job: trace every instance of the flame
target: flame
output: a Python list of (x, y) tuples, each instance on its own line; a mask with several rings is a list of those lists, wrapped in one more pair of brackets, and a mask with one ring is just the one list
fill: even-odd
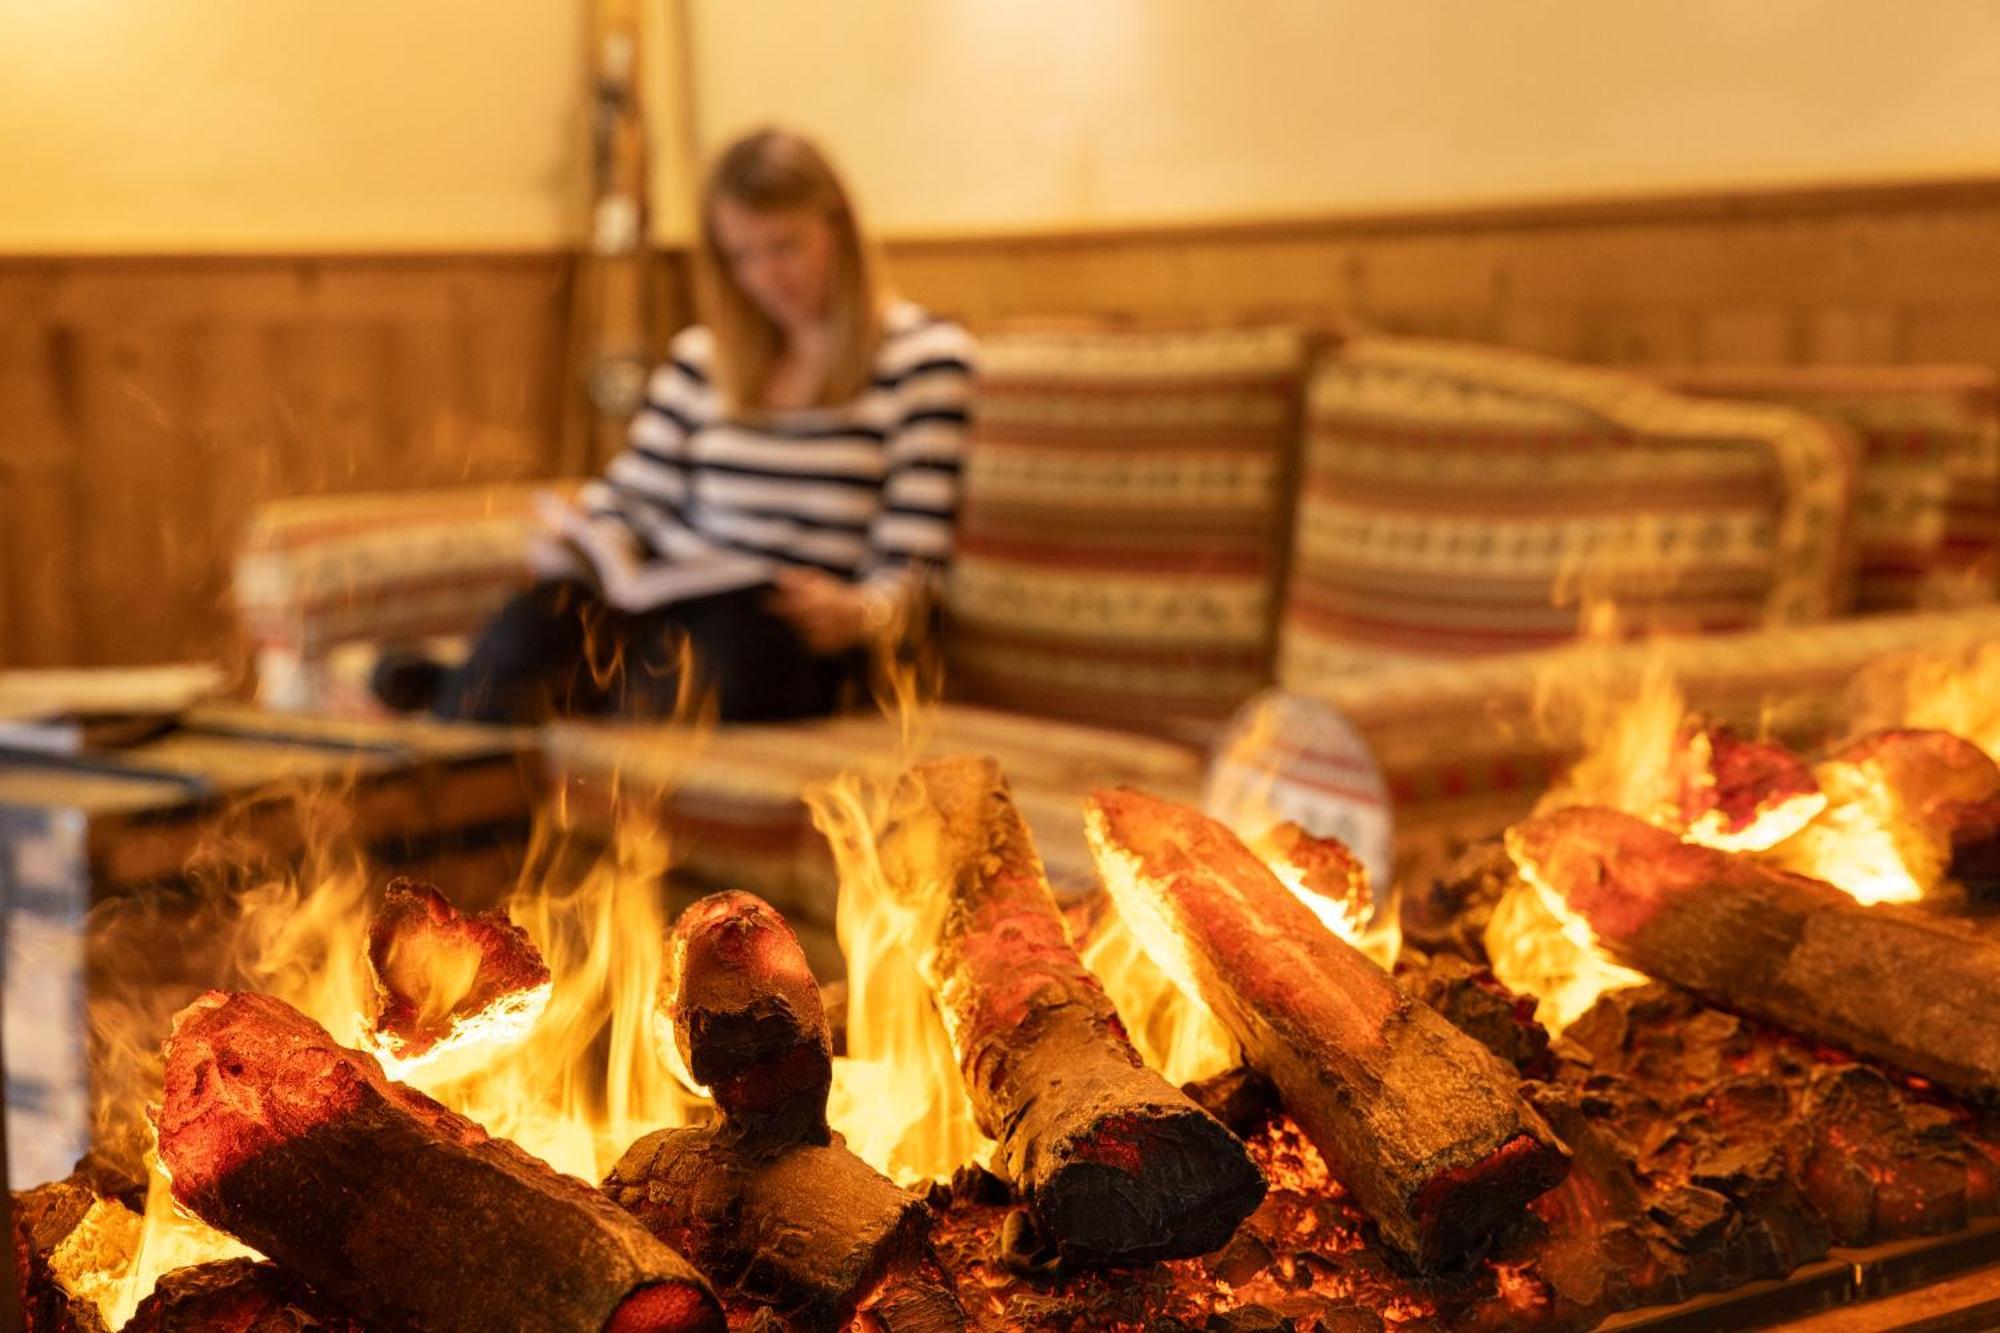
[[(1241, 1063), (1240, 1047), (1191, 988), (1180, 985), (1155, 963), (1122, 909), (1104, 914), (1080, 951), (1085, 966), (1099, 978), (1142, 1058), (1171, 1083), (1182, 1084), (1223, 1073)], [(1114, 889), (1113, 901), (1123, 902)]]
[[(655, 1047), (651, 1024), (669, 924), (660, 886), (669, 862), (667, 840), (651, 825), (630, 820), (618, 829), (610, 848), (577, 873), (575, 849), (561, 825), (546, 820), (535, 830), (523, 874), (504, 905), (544, 956), (553, 977), (547, 989), (470, 1022), (435, 1059), (385, 1062), (385, 1070), (562, 1170), (595, 1182), (632, 1141), (654, 1129), (688, 1122), (695, 1100), (677, 1084)], [(196, 951), (211, 937), (225, 940), (219, 972), (230, 988), (261, 991), (285, 1000), (324, 1025), (341, 1044), (362, 1050), (377, 998), (365, 951), (374, 873), (351, 839), (351, 808), (342, 789), (287, 794), (308, 849), (296, 871), (259, 877), (235, 829), (218, 835), (199, 860), (211, 875), (196, 911), (123, 911), (92, 935), (105, 975), (125, 980), (126, 990), (93, 1007), (93, 1028), (115, 1082), (105, 1085), (99, 1119), (125, 1135), (130, 1108), (158, 1097), (160, 1009), (190, 998), (183, 990), (158, 994), (146, 958)], [(128, 1267), (107, 1274), (98, 1301), (110, 1327), (120, 1327), (164, 1273), (189, 1264), (254, 1253), (180, 1210), (155, 1152), (147, 1152), (148, 1194), (139, 1243)], [(433, 990), (455, 995), (465, 961), (446, 949), (431, 958)]]
[(1927, 728), (1951, 732), (1976, 744), (1990, 756), (2000, 761), (2000, 642), (1886, 661), (1856, 680), (1850, 712), (1860, 732), (1891, 727)]
[(1834, 885), (1864, 904), (1917, 901), (1943, 880), (1950, 853), (1949, 845), (1912, 818), (1878, 766), (1871, 761), (1827, 760), (1814, 769), (1829, 802), (1823, 814), (1775, 851), (1772, 859), (1784, 867)]
[(904, 623), (870, 643), (870, 685), (876, 707), (897, 725), (898, 745), (867, 772), (851, 771), (807, 787), (803, 795), (812, 820), (832, 853), (839, 888), (834, 926), (847, 971), (845, 1055), (835, 1060), (827, 1115), (853, 1152), (903, 1185), (947, 1177), (967, 1162), (990, 1159), (994, 1144), (979, 1131), (928, 976), (944, 903), (942, 894), (913, 898), (897, 888), (878, 856), (877, 834), (898, 818), (896, 778), (925, 751), (935, 731), (942, 680), (941, 662), (929, 637), (911, 638)]
[[(143, 1243), (145, 1227), (142, 1217), (119, 1202), (99, 1199), (48, 1257), (50, 1275), (75, 1301), (92, 1303), (106, 1316), (131, 1314), (119, 1308), (123, 1290)], [(120, 1328), (124, 1321), (121, 1317), (107, 1327)]]
[(1646, 983), (1648, 978), (1613, 961), (1600, 947), (1592, 929), (1541, 876), (1538, 867), (1520, 851), (1510, 832), (1507, 844), (1519, 875), (1495, 904), (1484, 934), (1484, 943), (1493, 975), (1513, 991), (1537, 997), (1536, 1019), (1557, 1036), (1591, 1007), (1603, 993)]
[(1648, 657), (1635, 683), (1619, 679), (1608, 657), (1582, 656), (1561, 674), (1549, 674), (1536, 683), (1535, 713), (1545, 734), (1581, 738), (1583, 756), (1545, 793), (1537, 807), (1538, 813), (1578, 805), (1608, 806), (1666, 826), (1677, 822), (1675, 754), (1688, 710), (1684, 694), (1666, 662), (1658, 656)]
[(900, 1183), (947, 1177), (964, 1163), (989, 1157), (993, 1145), (978, 1130), (943, 1020), (934, 1004), (928, 974), (945, 900), (940, 892), (913, 899), (900, 892), (878, 857), (877, 833), (898, 816), (893, 803), (897, 784), (851, 773), (807, 789), (806, 798), (813, 821), (832, 849), (840, 884), (835, 927), (848, 972), (847, 1056), (835, 1062), (828, 1117), (858, 1156)]

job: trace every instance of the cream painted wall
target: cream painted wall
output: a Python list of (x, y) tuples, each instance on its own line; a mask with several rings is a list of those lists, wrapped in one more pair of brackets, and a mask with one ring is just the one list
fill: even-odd
[(579, 234), (584, 203), (587, 6), (566, 0), (0, 0), (0, 251), (378, 249), (543, 247)]
[(705, 150), (758, 121), (783, 120), (820, 135), (850, 170), (879, 230), (893, 234), (1275, 215), (1607, 193), (2000, 172), (2000, 0), (1302, 0), (871, 0), (865, 5), (806, 0), (690, 0), (698, 140)]
[[(1288, 214), (1597, 193), (2000, 171), (2000, 0), (1400, 0), (643, 0), (657, 236), (688, 235), (693, 158), (757, 121), (788, 120), (821, 135), (850, 170), (877, 225), (890, 235)], [(0, 251), (498, 248), (570, 243), (583, 235), (588, 0), (0, 0)]]

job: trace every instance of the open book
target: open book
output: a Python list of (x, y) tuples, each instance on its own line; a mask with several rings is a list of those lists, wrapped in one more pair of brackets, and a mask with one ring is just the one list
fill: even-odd
[(610, 606), (635, 613), (716, 593), (761, 586), (772, 582), (773, 570), (769, 560), (750, 555), (710, 550), (682, 561), (653, 555), (640, 547), (629, 528), (615, 519), (591, 517), (560, 497), (548, 493), (536, 497), (536, 509), (548, 535), (530, 554), (530, 564), (538, 578), (581, 577), (591, 584)]

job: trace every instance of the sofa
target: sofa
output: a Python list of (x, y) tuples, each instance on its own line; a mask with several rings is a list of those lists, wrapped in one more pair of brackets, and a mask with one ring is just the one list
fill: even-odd
[[(1090, 786), (1127, 780), (1193, 800), (1221, 769), (1263, 774), (1273, 810), (1302, 815), (1378, 808), (1393, 824), (1396, 877), (1415, 877), (1516, 816), (1589, 738), (1591, 702), (1617, 697), (1663, 663), (1696, 708), (1805, 739), (1844, 729), (1856, 673), (1895, 654), (1956, 651), (2000, 638), (2000, 395), (1989, 367), (1589, 367), (1482, 345), (1280, 326), (1166, 330), (1110, 327), (997, 330), (986, 335), (956, 552), (943, 597), (947, 695), (913, 740), (903, 719), (873, 715), (723, 732), (560, 723), (544, 732), (545, 762), (572, 818), (606, 827), (635, 812), (666, 823), (686, 883), (754, 888), (808, 921), (832, 922), (831, 869), (799, 797), (802, 785), (854, 768), (879, 770), (924, 747), (988, 749), (1008, 767), (1059, 884), (1089, 881), (1076, 798)], [(275, 501), (260, 511), (238, 562), (236, 588), (268, 708), (366, 711), (366, 666), (383, 644), (462, 638), (518, 583), (532, 488)], [(1300, 741), (1300, 706), (1344, 720), (1366, 745), (1358, 757)]]

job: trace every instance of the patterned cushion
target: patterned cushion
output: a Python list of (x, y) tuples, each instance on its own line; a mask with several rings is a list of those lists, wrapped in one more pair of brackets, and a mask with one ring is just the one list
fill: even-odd
[(259, 508), (235, 568), (234, 596), (260, 662), (260, 700), (271, 707), (307, 709), (328, 706), (328, 660), (343, 644), (409, 643), (472, 632), (529, 576), (523, 557), (534, 526), (530, 498), (547, 484), (286, 499)]
[(1853, 482), (1853, 442), (1838, 428), (1791, 409), (1687, 399), (1634, 376), (1473, 345), (1383, 337), (1356, 339), (1321, 361), (1312, 378), (1279, 676), (1287, 688), (1308, 689), (1340, 676), (1439, 657), (1532, 649), (1574, 638), (1582, 602), (1609, 599), (1632, 630), (1713, 631), (1818, 620), (1840, 609), (1845, 596), (1844, 524)]
[(1058, 891), (1071, 895), (1096, 883), (1082, 828), (1082, 797), (1098, 786), (1131, 783), (1176, 799), (1198, 799), (1204, 764), (1199, 751), (1172, 743), (962, 705), (946, 705), (927, 718), (908, 749), (896, 724), (874, 713), (778, 726), (737, 726), (708, 731), (560, 723), (545, 729), (545, 752), (572, 827), (607, 831), (622, 813), (660, 819), (667, 830), (678, 880), (707, 888), (742, 888), (757, 892), (799, 922), (831, 928), (836, 897), (834, 867), (800, 797), (803, 786), (854, 770), (885, 778), (900, 770), (910, 753), (986, 752), (999, 760)]
[(982, 370), (954, 561), (946, 589), (947, 643), (954, 692), (971, 700), (1052, 716), (1158, 730), (1223, 718), (1268, 678), (1271, 624), (1281, 549), (1282, 494), (1294, 440), (1305, 340), (1295, 329), (1266, 328), (1195, 331), (1040, 332), (996, 335), (982, 342)]
[(1784, 404), (1839, 420), (1862, 441), (1863, 459), (1855, 504), (1856, 610), (1879, 611), (1958, 606), (1992, 600), (2000, 589), (2000, 372), (1979, 366), (1859, 367), (1681, 368), (1659, 374), (1680, 392)]

